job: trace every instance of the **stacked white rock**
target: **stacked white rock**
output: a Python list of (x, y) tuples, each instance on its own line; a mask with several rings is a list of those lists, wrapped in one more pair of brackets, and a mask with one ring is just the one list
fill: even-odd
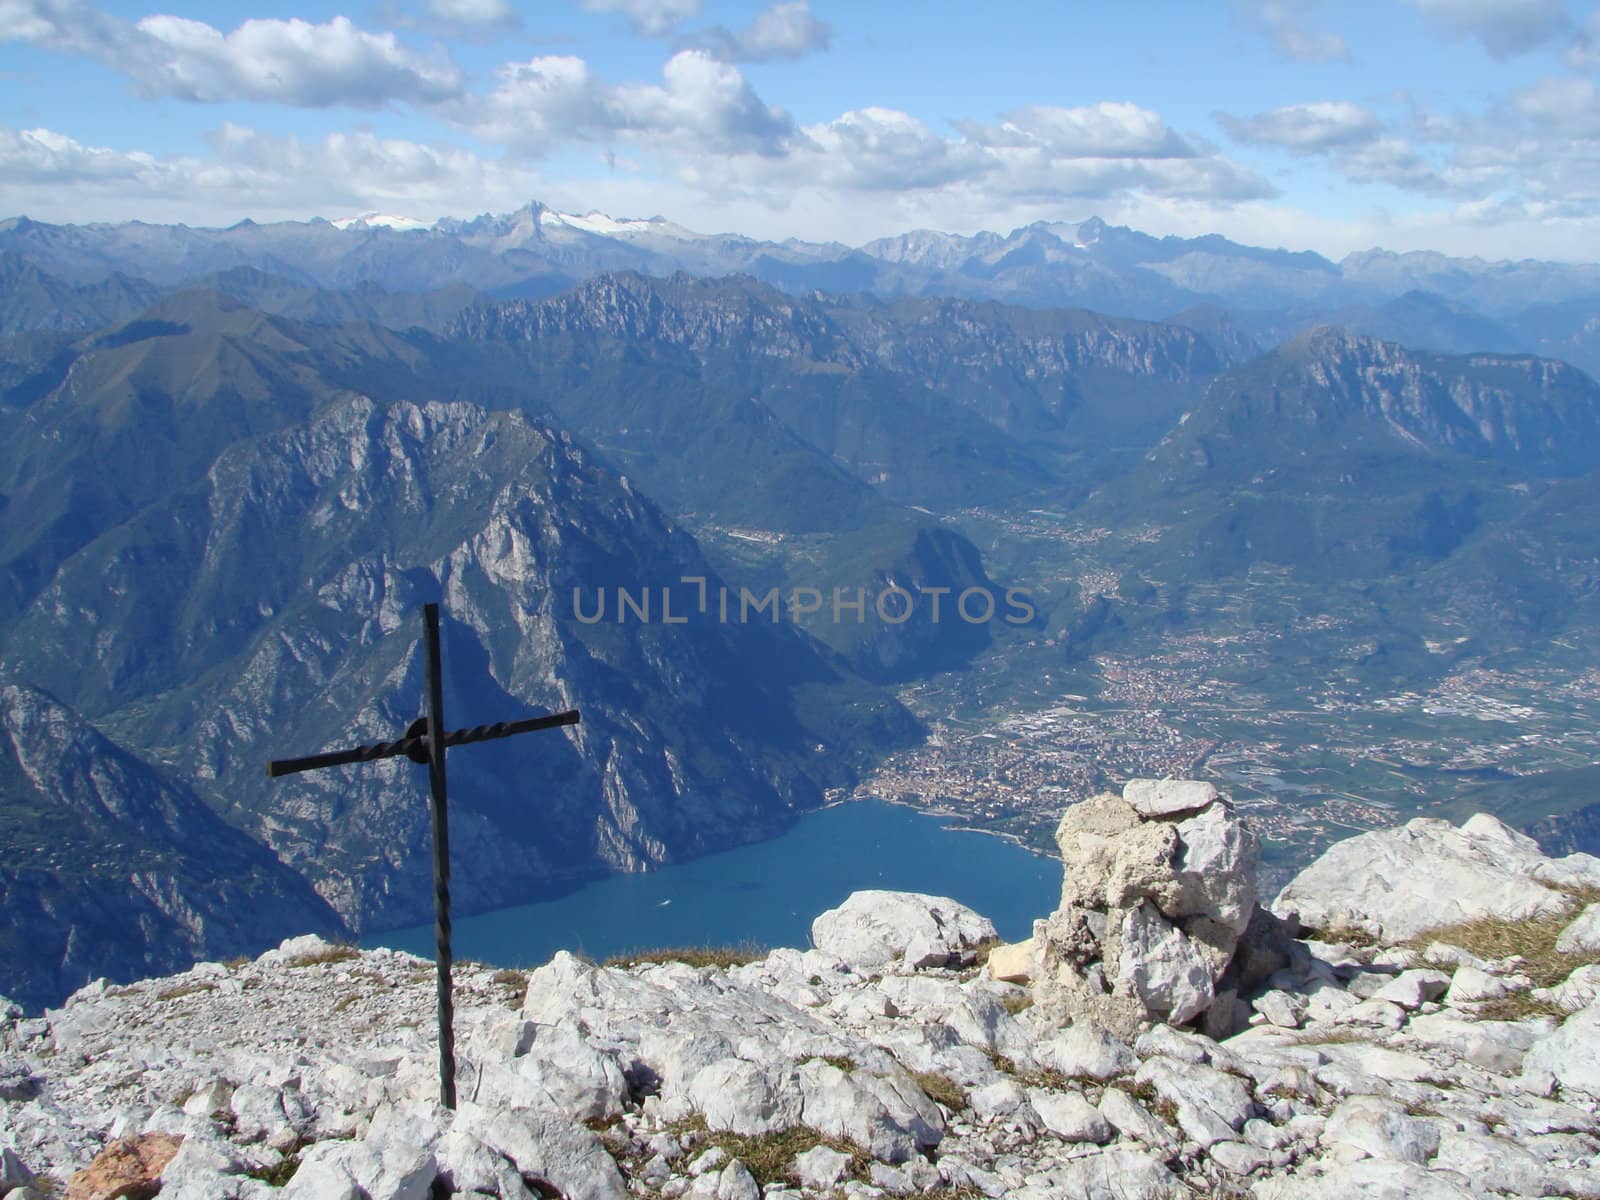
[(1126, 1037), (1155, 1020), (1187, 1025), (1202, 1022), (1211, 1033), (1230, 1033), (1242, 1016), (1228, 970), (1255, 911), (1259, 842), (1212, 785), (1198, 780), (1130, 780), (1121, 797), (1104, 794), (1068, 809), (1055, 833), (1065, 872), (1060, 908), (1034, 928), (1034, 998), (1046, 1016), (1063, 1025), (1088, 1019)]

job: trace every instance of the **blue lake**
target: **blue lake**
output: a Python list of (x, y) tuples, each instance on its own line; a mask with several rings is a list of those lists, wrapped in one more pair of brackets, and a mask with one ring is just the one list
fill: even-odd
[[(808, 814), (782, 837), (641, 874), (611, 876), (561, 898), (458, 919), (454, 926), (455, 955), (504, 966), (535, 966), (563, 948), (598, 957), (656, 947), (753, 942), (765, 946), (808, 947), (811, 919), (861, 888), (915, 891), (953, 897), (989, 917), (1008, 941), (1030, 936), (1033, 921), (1056, 908), (1061, 888), (1061, 865), (997, 837), (949, 828), (942, 821), (901, 806), (862, 800)], [(370, 935), (362, 945), (391, 947), (431, 958), (434, 950), (432, 924)]]

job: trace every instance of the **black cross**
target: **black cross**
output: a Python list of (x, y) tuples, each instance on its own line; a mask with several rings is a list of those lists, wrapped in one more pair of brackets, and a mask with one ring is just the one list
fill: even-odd
[(439, 613), (437, 604), (429, 603), (423, 608), (427, 677), (427, 715), (410, 724), (400, 739), (301, 758), (270, 761), (266, 769), (270, 777), (403, 755), (429, 768), (433, 857), (441, 1105), (452, 1110), (456, 1105), (453, 1021), (449, 849), (445, 753), (448, 748), (549, 728), (579, 724), (578, 710), (451, 731), (441, 734), (444, 722), (440, 662)]

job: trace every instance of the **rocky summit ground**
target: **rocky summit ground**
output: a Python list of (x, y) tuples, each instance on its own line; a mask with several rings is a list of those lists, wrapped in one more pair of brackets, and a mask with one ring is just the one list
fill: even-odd
[(1600, 859), (1544, 857), (1530, 840), (1483, 816), (1459, 828), (1427, 820), (1341, 842), (1264, 908), (1252, 899), (1255, 841), (1207, 784), (1145, 781), (1067, 812), (1060, 836), (1066, 866), (1062, 902), (1023, 944), (998, 946), (989, 921), (949, 899), (863, 891), (814, 922), (811, 948), (600, 965), (564, 953), (531, 973), (465, 963), (456, 977), (459, 1109), (438, 1108), (431, 963), (298, 937), (250, 962), (202, 963), (179, 975), (122, 986), (91, 985), (37, 1019), (6, 1005), (0, 1024), (0, 1190), (9, 1200), (161, 1198), (170, 1200), (424, 1200), (456, 1192), (503, 1198), (927, 1196), (1068, 1198), (1600, 1196)]

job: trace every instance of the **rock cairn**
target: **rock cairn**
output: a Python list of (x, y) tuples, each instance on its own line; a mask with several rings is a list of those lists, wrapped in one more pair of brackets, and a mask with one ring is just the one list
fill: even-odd
[[(0, 1001), (0, 1195), (6, 1200), (437, 1200), (625, 1199), (774, 1200), (931, 1195), (1049, 1200), (1177, 1200), (1198, 1195), (1286, 1200), (1362, 1197), (1600, 1197), (1600, 971), (1593, 948), (1600, 860), (1545, 858), (1529, 840), (1482, 816), (1458, 829), (1427, 821), (1342, 842), (1279, 895), (1274, 918), (1241, 886), (1256, 852), (1247, 831), (1204, 784), (1157, 782), (1081, 806), (1062, 823), (1069, 855), (1062, 904), (1027, 943), (996, 947), (989, 921), (949, 898), (863, 891), (815, 921), (810, 949), (780, 949), (739, 965), (595, 964), (564, 953), (529, 973), (462, 964), (458, 977), (459, 1111), (435, 1106), (431, 964), (411, 956), (296, 938), (250, 962), (200, 964), (180, 975), (117, 987), (97, 982), (38, 1018)], [(1428, 881), (1492, 861), (1505, 878), (1475, 896), (1431, 892)], [(1210, 1037), (1220, 1011), (1238, 1031)]]
[(1055, 833), (1065, 872), (1060, 908), (1036, 926), (1028, 966), (1040, 1008), (1062, 1026), (1090, 1019), (1124, 1037), (1155, 1021), (1198, 1027), (1219, 1038), (1235, 1031), (1249, 1016), (1239, 997), (1242, 982), (1253, 982), (1287, 963), (1287, 933), (1256, 901), (1259, 842), (1211, 784), (1197, 781), (1134, 780), (1120, 798), (1105, 794), (1068, 809)]

